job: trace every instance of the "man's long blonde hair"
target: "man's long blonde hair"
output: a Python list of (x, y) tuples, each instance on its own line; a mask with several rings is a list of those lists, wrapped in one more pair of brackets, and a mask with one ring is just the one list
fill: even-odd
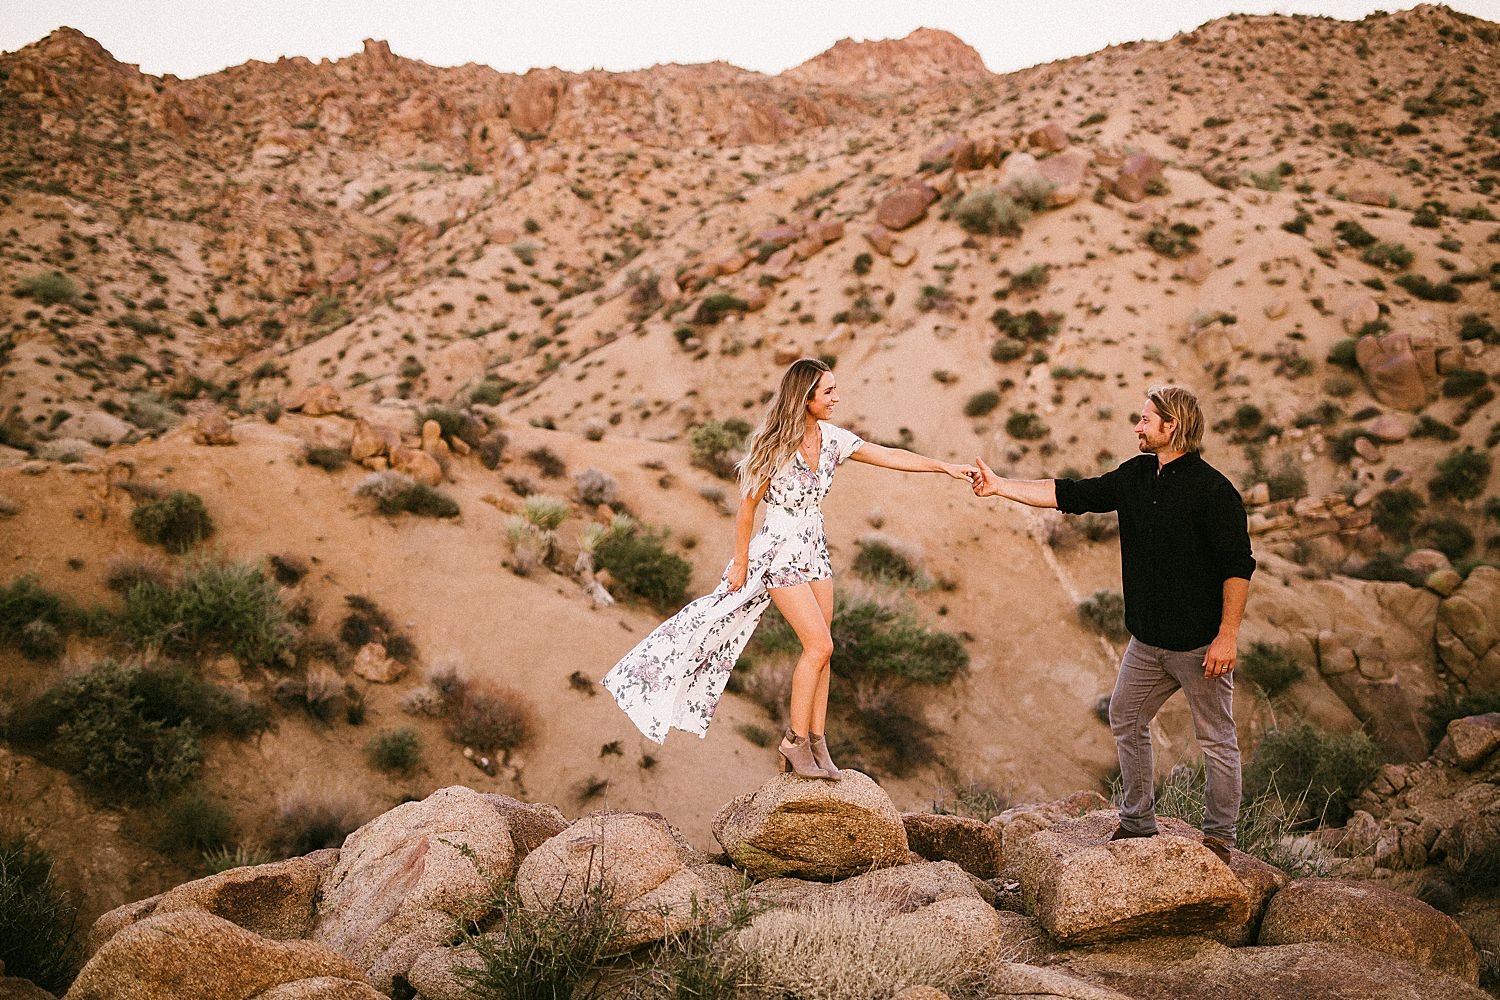
[(1163, 420), (1176, 420), (1176, 425), (1171, 433), (1170, 447), (1175, 451), (1184, 453), (1198, 451), (1201, 446), (1204, 427), (1204, 421), (1197, 397), (1192, 391), (1182, 386), (1164, 384), (1150, 386), (1147, 390), (1147, 397)]
[(748, 440), (746, 456), (736, 465), (741, 493), (750, 496), (766, 481), (772, 478), (795, 454), (806, 431), (806, 404), (812, 397), (823, 375), (832, 369), (819, 359), (803, 358), (793, 363), (783, 375), (776, 395), (770, 404), (761, 423)]

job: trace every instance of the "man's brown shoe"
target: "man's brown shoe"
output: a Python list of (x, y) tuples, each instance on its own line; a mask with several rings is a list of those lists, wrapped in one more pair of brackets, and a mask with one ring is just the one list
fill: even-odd
[(1210, 836), (1204, 836), (1202, 843), (1208, 849), (1222, 862), (1227, 865), (1230, 863), (1231, 851), (1230, 845), (1222, 839)]
[(1155, 836), (1155, 833), (1138, 833), (1125, 830), (1122, 826), (1117, 826), (1113, 833), (1108, 837), (1109, 841), (1116, 841), (1128, 839), (1147, 838)]

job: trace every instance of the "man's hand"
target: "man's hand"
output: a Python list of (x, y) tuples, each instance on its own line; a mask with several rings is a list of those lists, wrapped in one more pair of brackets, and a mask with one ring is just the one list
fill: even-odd
[(1209, 646), (1204, 663), (1204, 677), (1211, 679), (1226, 675), (1232, 672), (1236, 665), (1237, 655), (1237, 636), (1219, 633)]
[(975, 466), (965, 465), (946, 464), (943, 469), (944, 473), (953, 478), (961, 480), (972, 487), (977, 481), (980, 472)]
[(986, 464), (982, 458), (976, 457), (977, 475), (973, 482), (973, 492), (976, 497), (985, 497), (997, 495), (999, 491), (998, 484), (999, 478)]

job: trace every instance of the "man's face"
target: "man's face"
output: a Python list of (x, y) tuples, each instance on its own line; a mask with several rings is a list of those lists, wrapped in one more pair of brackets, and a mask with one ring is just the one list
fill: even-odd
[(1176, 421), (1163, 419), (1149, 398), (1145, 404), (1140, 418), (1134, 428), (1138, 441), (1139, 450), (1143, 453), (1158, 453), (1170, 447), (1172, 433), (1176, 425)]

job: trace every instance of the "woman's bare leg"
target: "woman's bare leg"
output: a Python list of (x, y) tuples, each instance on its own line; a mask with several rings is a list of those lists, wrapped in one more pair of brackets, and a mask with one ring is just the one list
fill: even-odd
[[(813, 698), (810, 726), (811, 732), (817, 734), (825, 733), (826, 720), (831, 678), (831, 668), (823, 670)], [(831, 630), (834, 602), (834, 593), (833, 580), (829, 578), (809, 582), (810, 587), (822, 613), (824, 624)], [(830, 657), (832, 649), (830, 633)]]
[(810, 583), (768, 590), (772, 601), (795, 631), (802, 646), (802, 652), (795, 666), (792, 680), (789, 709), (789, 724), (794, 734), (806, 738), (813, 720), (814, 705), (820, 686), (826, 699), (828, 666), (832, 651), (832, 643), (827, 619)]

